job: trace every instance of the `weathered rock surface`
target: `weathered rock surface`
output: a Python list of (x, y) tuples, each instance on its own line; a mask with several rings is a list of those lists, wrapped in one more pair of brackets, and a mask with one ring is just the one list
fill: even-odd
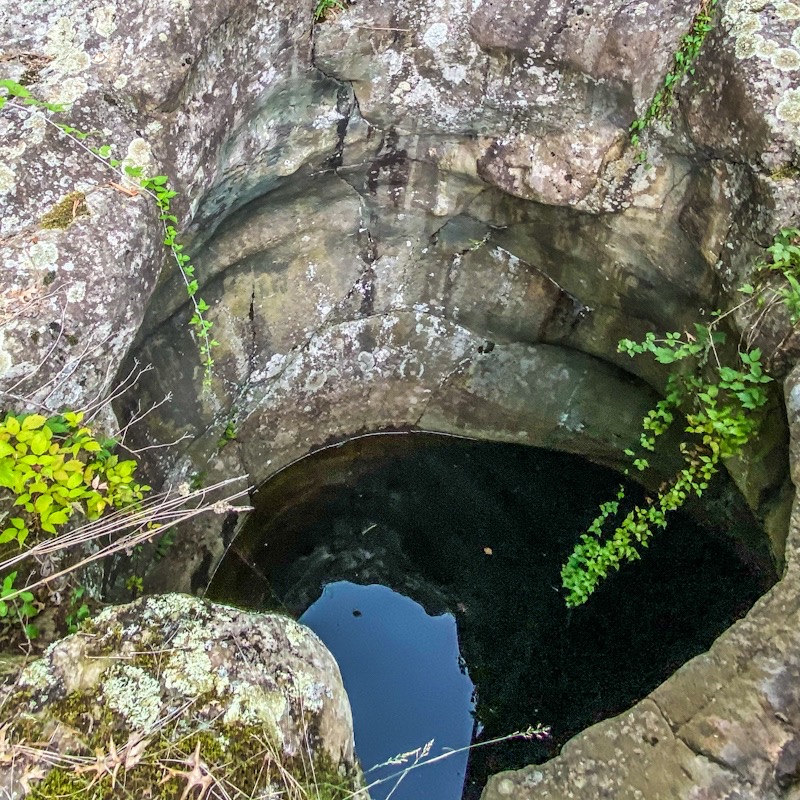
[[(0, 70), (46, 101), (74, 103), (62, 120), (102, 133), (93, 142), (114, 144), (114, 155), (172, 175), (219, 347), (213, 389), (205, 395), (181, 277), (161, 267), (160, 228), (149, 204), (111, 186), (105, 168), (58, 134), (41, 112), (6, 109), (0, 115), (0, 243), (5, 270), (0, 315), (0, 386), (5, 403), (28, 396), (50, 408), (82, 405), (109, 388), (127, 353), (155, 365), (120, 413), (174, 397), (140, 426), (138, 444), (149, 446), (193, 435), (185, 449), (147, 451), (154, 480), (250, 473), (255, 482), (333, 437), (406, 425), (586, 452), (599, 462), (617, 465), (662, 374), (616, 353), (616, 341), (652, 330), (681, 330), (724, 304), (777, 228), (798, 221), (800, 10), (791, 2), (720, 0), (720, 21), (691, 81), (683, 87), (671, 131), (661, 125), (648, 142), (649, 169), (637, 163), (625, 137), (629, 122), (646, 108), (698, 6), (689, 0), (589, 3), (363, 0), (315, 27), (310, 4), (189, 0), (89, 6), (74, 0), (43, 4), (27, 1), (0, 11), (5, 38)], [(650, 725), (660, 741), (626, 757), (628, 779), (611, 777), (605, 730), (576, 740), (548, 770), (501, 776), (487, 790), (490, 797), (540, 795), (536, 780), (577, 797), (656, 791), (724, 797), (725, 785), (745, 796), (784, 796), (794, 774), (791, 722), (765, 723), (761, 670), (788, 675), (796, 643), (781, 616), (794, 602), (792, 557), (786, 579), (713, 652), (740, 646), (742, 656), (701, 657), (683, 671), (704, 692), (723, 684), (739, 697), (717, 701), (734, 743), (733, 721), (768, 732), (740, 757), (714, 750), (699, 710), (682, 716), (658, 693), (624, 720), (626, 737)], [(775, 556), (780, 558), (785, 444), (778, 410), (759, 446), (730, 471), (761, 518), (771, 521)], [(230, 529), (205, 522), (179, 540), (160, 568), (159, 585), (199, 590), (226, 546)], [(789, 370), (798, 352), (781, 316), (760, 321), (756, 341), (777, 353), (776, 375)], [(603, 785), (565, 765), (579, 756), (602, 766)], [(64, 228), (44, 229), (41, 219), (57, 210)], [(231, 424), (238, 440), (220, 447), (221, 433)], [(593, 393), (614, 410), (593, 406)]]
[(28, 665), (2, 692), (4, 724), (0, 741), (0, 797), (21, 798), (35, 785), (41, 797), (58, 796), (68, 789), (82, 794), (92, 783), (101, 797), (115, 796), (115, 781), (137, 796), (172, 796), (179, 787), (187, 797), (192, 785), (252, 796), (282, 787), (281, 770), (288, 770), (298, 785), (326, 782), (352, 789), (358, 786), (350, 707), (335, 660), (314, 634), (288, 617), (248, 613), (181, 595), (164, 595), (105, 610), (80, 632), (51, 645), (42, 658)]

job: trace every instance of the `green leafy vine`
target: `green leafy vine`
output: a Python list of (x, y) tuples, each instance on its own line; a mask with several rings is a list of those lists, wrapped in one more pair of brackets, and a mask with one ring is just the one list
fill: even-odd
[[(667, 526), (667, 515), (683, 506), (690, 496), (702, 497), (722, 460), (738, 454), (757, 428), (759, 418), (754, 413), (768, 401), (764, 385), (772, 380), (763, 370), (760, 350), (739, 351), (737, 364), (731, 366), (721, 363), (717, 347), (725, 342), (725, 334), (712, 325), (695, 325), (695, 333), (673, 332), (660, 339), (650, 332), (642, 343), (624, 339), (619, 344), (619, 351), (634, 356), (648, 353), (660, 364), (683, 364), (669, 376), (664, 397), (644, 418), (637, 451), (625, 450), (639, 471), (649, 468), (647, 454), (655, 450), (657, 439), (672, 426), (681, 409), (686, 409), (686, 438), (679, 444), (683, 465), (676, 475), (659, 490), (657, 497), (633, 508), (620, 520), (620, 506), (625, 497), (625, 488), (621, 486), (615, 499), (602, 504), (596, 517), (583, 534), (561, 571), (562, 583), (567, 592), (566, 605), (573, 607), (584, 603), (612, 569), (618, 570), (623, 562), (640, 559), (640, 548), (646, 548), (654, 532)], [(610, 537), (603, 539), (604, 527), (609, 520), (615, 521), (615, 528)]]
[[(695, 73), (695, 64), (708, 34), (713, 28), (713, 14), (718, 0), (702, 0), (700, 8), (694, 18), (690, 31), (681, 38), (679, 46), (673, 56), (672, 64), (664, 79), (662, 87), (657, 91), (643, 115), (632, 122), (629, 128), (631, 145), (640, 148), (642, 134), (654, 121), (664, 118), (675, 104), (675, 93), (683, 78)], [(639, 149), (636, 159), (642, 162), (647, 161), (647, 152), (643, 149)]]
[[(180, 234), (176, 227), (178, 219), (171, 211), (171, 201), (178, 193), (169, 187), (169, 177), (162, 175), (144, 178), (142, 168), (132, 166), (112, 157), (112, 146), (107, 143), (95, 148), (87, 145), (85, 140), (97, 133), (93, 131), (84, 131), (64, 123), (57, 123), (45, 114), (45, 121), (78, 146), (126, 181), (137, 181), (137, 189), (127, 189), (125, 185), (116, 186), (119, 190), (134, 195), (142, 192), (151, 198), (159, 209), (159, 216), (164, 232), (163, 244), (168, 249), (180, 272), (193, 310), (189, 323), (197, 342), (203, 369), (203, 389), (210, 389), (212, 382), (214, 362), (211, 351), (220, 344), (210, 334), (213, 323), (204, 316), (210, 306), (196, 294), (199, 287), (194, 268), (180, 241)], [(6, 95), (0, 94), (0, 111), (5, 107), (17, 109), (27, 106), (61, 114), (67, 110), (63, 105), (47, 103), (35, 98), (27, 88), (11, 80), (0, 80), (0, 88), (6, 91)]]
[[(676, 366), (668, 377), (663, 398), (644, 417), (637, 450), (625, 450), (635, 470), (643, 471), (649, 468), (648, 454), (655, 450), (658, 438), (668, 430), (681, 410), (686, 410), (686, 438), (679, 444), (684, 464), (677, 474), (643, 505), (637, 505), (619, 520), (626, 490), (621, 486), (615, 498), (602, 504), (562, 569), (561, 576), (569, 607), (583, 604), (612, 569), (617, 570), (623, 562), (636, 560), (656, 529), (667, 527), (667, 514), (681, 507), (690, 496), (701, 497), (722, 460), (738, 454), (757, 429), (759, 422), (758, 410), (768, 401), (764, 386), (771, 381), (761, 362), (761, 349), (740, 349), (734, 365), (724, 364), (717, 348), (725, 342), (725, 334), (717, 329), (723, 315), (718, 316), (709, 326), (695, 325), (695, 333), (673, 332), (660, 339), (650, 332), (641, 343), (623, 339), (617, 349), (632, 356), (647, 354), (660, 364)], [(787, 309), (793, 330), (800, 321), (800, 229), (792, 227), (782, 228), (766, 251), (766, 257), (755, 262), (752, 281), (738, 288), (747, 298), (737, 308), (753, 303), (760, 307), (776, 299)], [(604, 538), (604, 528), (610, 520), (616, 525), (611, 537)], [(781, 280), (778, 285), (768, 277), (777, 275)]]
[[(786, 281), (774, 290), (789, 313), (792, 325), (796, 325), (800, 320), (800, 228), (783, 228), (774, 238), (771, 246), (766, 249), (770, 259), (761, 261), (756, 266), (756, 285), (760, 278), (777, 273)], [(768, 286), (764, 285), (758, 288), (752, 282), (739, 288), (742, 293), (754, 296), (760, 307), (766, 302), (765, 296)]]

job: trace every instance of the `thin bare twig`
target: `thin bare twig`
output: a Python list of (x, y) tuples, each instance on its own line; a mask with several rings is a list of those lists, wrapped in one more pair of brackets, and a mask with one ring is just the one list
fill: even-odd
[[(120, 511), (62, 535), (38, 543), (29, 549), (0, 563), (0, 570), (7, 570), (27, 559), (65, 550), (106, 536), (121, 533), (119, 538), (73, 565), (53, 574), (43, 577), (16, 590), (4, 599), (13, 600), (24, 591), (31, 591), (54, 581), (93, 562), (122, 551), (131, 549), (155, 536), (159, 535), (181, 523), (205, 513), (238, 513), (251, 510), (250, 506), (233, 506), (233, 502), (247, 496), (252, 487), (248, 486), (213, 503), (204, 503), (208, 495), (246, 477), (238, 476), (188, 494), (166, 493), (160, 495), (155, 503), (145, 503), (140, 510), (130, 512)], [(193, 500), (200, 504), (193, 508), (185, 508)]]
[(37, 366), (30, 372), (20, 379), (7, 390), (12, 392), (28, 381), (41, 369), (52, 354), (60, 342), (63, 335), (68, 303), (65, 303), (61, 310), (61, 317), (58, 334), (55, 341), (51, 345)]

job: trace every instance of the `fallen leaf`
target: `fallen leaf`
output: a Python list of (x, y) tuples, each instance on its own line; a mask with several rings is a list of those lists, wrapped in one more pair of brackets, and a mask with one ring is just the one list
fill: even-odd
[(131, 197), (136, 197), (139, 193), (139, 189), (131, 189), (114, 182), (110, 182), (109, 185), (110, 186), (118, 191), (123, 193)]

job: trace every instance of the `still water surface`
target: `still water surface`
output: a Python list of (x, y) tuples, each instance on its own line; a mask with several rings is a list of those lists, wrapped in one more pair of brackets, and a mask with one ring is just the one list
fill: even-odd
[[(300, 621), (312, 628), (330, 649), (339, 664), (353, 710), (356, 748), (365, 771), (397, 755), (423, 747), (433, 739), (431, 755), (467, 746), (473, 733), (472, 682), (460, 667), (456, 623), (452, 615), (429, 616), (418, 603), (381, 585), (362, 586), (344, 581), (327, 584), (321, 597), (303, 614)], [(408, 772), (392, 795), (392, 800), (460, 800), (468, 755), (464, 752)], [(370, 792), (372, 800), (386, 800), (397, 780), (393, 779), (374, 787)], [(397, 773), (402, 768), (394, 765), (366, 772), (369, 783)]]

